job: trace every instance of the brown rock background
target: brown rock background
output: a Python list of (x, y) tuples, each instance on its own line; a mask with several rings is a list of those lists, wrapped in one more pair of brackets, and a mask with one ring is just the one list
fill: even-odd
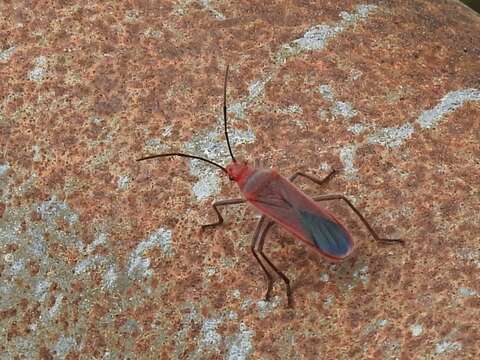
[[(172, 359), (448, 359), (477, 359), (480, 352), (480, 217), (479, 213), (480, 17), (456, 1), (276, 1), (130, 1), (2, 1), (0, 5), (0, 274), (0, 358), (83, 359), (151, 358)], [(344, 204), (328, 204), (349, 226), (358, 244), (353, 256), (341, 264), (331, 264), (312, 253), (280, 229), (273, 230), (267, 241), (267, 252), (294, 283), (295, 308), (287, 310), (283, 285), (277, 281), (272, 302), (264, 302), (265, 281), (249, 247), (257, 216), (246, 205), (225, 209), (226, 225), (201, 233), (198, 225), (214, 218), (209, 204), (214, 200), (239, 196), (236, 187), (214, 168), (178, 159), (137, 163), (138, 156), (173, 149), (191, 152), (225, 164), (229, 161), (222, 133), (221, 112), (223, 77), (227, 62), (231, 65), (228, 93), (230, 124), (236, 156), (262, 160), (285, 175), (302, 170), (321, 177), (334, 167), (342, 171), (324, 190), (300, 181), (300, 186), (311, 194), (333, 192), (347, 195), (383, 235), (407, 239), (406, 247), (378, 246)]]

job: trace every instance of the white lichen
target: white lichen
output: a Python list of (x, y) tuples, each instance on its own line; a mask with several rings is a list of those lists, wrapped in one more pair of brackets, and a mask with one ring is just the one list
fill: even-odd
[(347, 177), (347, 178), (352, 179), (356, 178), (357, 176), (358, 169), (354, 167), (354, 160), (357, 147), (356, 145), (347, 145), (340, 149), (340, 159), (344, 166), (344, 171)]
[(95, 255), (97, 256), (90, 257), (78, 262), (75, 267), (73, 272), (77, 275), (81, 274), (94, 267), (101, 263), (104, 258), (103, 256)]
[(131, 180), (129, 175), (122, 175), (118, 177), (117, 182), (117, 188), (121, 190), (123, 190), (127, 189), (129, 184), (130, 184)]
[(3, 176), (8, 171), (9, 167), (10, 167), (8, 163), (4, 163), (6, 164), (0, 164), (0, 176)]
[(332, 102), (334, 101), (334, 92), (331, 86), (327, 84), (322, 85), (318, 86), (318, 91), (325, 100)]
[(454, 111), (460, 107), (466, 102), (473, 101), (480, 101), (480, 90), (471, 88), (467, 89), (450, 92), (443, 97), (438, 105), (437, 105), (432, 109), (425, 111), (421, 114), (417, 120), (417, 123), (420, 124), (421, 128), (431, 128), (435, 126), (448, 114)]
[(55, 345), (53, 349), (56, 355), (59, 359), (65, 359), (71, 349), (77, 345), (76, 340), (72, 337), (67, 337), (63, 335), (61, 335), (59, 339)]
[(118, 276), (115, 265), (111, 265), (107, 271), (108, 272), (105, 272), (103, 276), (102, 283), (103, 288), (111, 290), (115, 285), (117, 282)]
[(323, 302), (323, 308), (327, 309), (331, 307), (333, 304), (335, 300), (335, 296), (329, 293)]
[(327, 43), (337, 35), (350, 27), (355, 25), (357, 22), (366, 17), (372, 12), (376, 10), (378, 6), (372, 5), (358, 5), (354, 13), (342, 12), (340, 14), (341, 20), (333, 25), (320, 24), (312, 27), (305, 32), (303, 36), (284, 45), (282, 47), (276, 55), (276, 60), (277, 64), (283, 64), (289, 57), (294, 56), (306, 51), (312, 51), (324, 49)]
[(0, 62), (5, 62), (9, 60), (12, 55), (15, 51), (16, 50), (16, 46), (12, 46), (2, 51), (0, 51)]
[(155, 231), (145, 240), (139, 243), (133, 252), (130, 257), (128, 268), (128, 273), (129, 277), (144, 276), (148, 276), (152, 274), (149, 268), (150, 264), (150, 259), (146, 257), (144, 253), (155, 247), (160, 247), (163, 253), (167, 256), (173, 255), (172, 242), (172, 231), (168, 229), (160, 228)]
[(57, 314), (61, 307), (64, 297), (64, 295), (60, 293), (60, 294), (56, 296), (55, 301), (55, 302), (48, 312), (48, 315), (50, 319), (54, 317)]
[(325, 282), (325, 283), (329, 281), (329, 274), (327, 273), (324, 273), (320, 274), (320, 281)]
[(410, 326), (410, 331), (413, 337), (414, 336), (419, 336), (421, 335), (423, 331), (423, 327), (419, 324), (415, 324)]
[(211, 4), (209, 0), (199, 0), (199, 3), (207, 10), (218, 20), (225, 20), (226, 18), (224, 14), (214, 8)]
[(347, 126), (347, 130), (351, 132), (356, 135), (358, 135), (362, 133), (366, 128), (363, 124), (357, 123), (358, 124), (354, 124), (348, 127)]
[(472, 289), (463, 287), (460, 287), (458, 290), (458, 294), (462, 297), (468, 297), (477, 296), (478, 294), (478, 292)]
[(246, 360), (249, 356), (253, 349), (252, 339), (254, 335), (254, 331), (249, 329), (244, 323), (241, 322), (239, 332), (231, 340), (231, 344), (228, 350), (227, 359), (230, 360)]
[(270, 301), (260, 300), (256, 303), (259, 313), (260, 320), (266, 318), (268, 314), (272, 312), (281, 302), (281, 301), (280, 297), (276, 296)]
[(47, 66), (47, 58), (44, 56), (40, 56), (35, 59), (35, 67), (29, 72), (28, 77), (29, 80), (39, 83), (43, 80), (46, 74)]
[(107, 240), (108, 234), (102, 232), (97, 234), (93, 242), (88, 245), (86, 249), (86, 252), (89, 253), (93, 252), (97, 246), (106, 244)]
[(353, 277), (358, 279), (365, 285), (367, 285), (369, 280), (368, 267), (368, 265), (366, 265), (354, 271), (353, 276)]
[(368, 138), (367, 142), (371, 144), (379, 144), (389, 148), (397, 147), (403, 144), (403, 142), (410, 138), (414, 131), (414, 127), (408, 123), (401, 126), (397, 127), (384, 128), (377, 131)]
[(47, 290), (49, 289), (50, 285), (51, 284), (49, 280), (45, 279), (40, 279), (36, 285), (34, 291), (34, 295), (35, 299), (41, 302), (43, 302), (48, 294)]
[(218, 350), (221, 343), (221, 335), (217, 331), (218, 326), (221, 324), (221, 319), (213, 318), (209, 319), (206, 319), (203, 323), (201, 331), (201, 338), (199, 344), (200, 349)]
[(451, 342), (452, 341), (443, 340), (435, 345), (435, 353), (437, 354), (441, 354), (445, 353), (458, 351), (462, 349), (463, 347), (462, 343), (461, 343), (457, 341)]
[(332, 114), (333, 115), (337, 117), (342, 117), (346, 119), (350, 119), (358, 115), (358, 112), (354, 109), (352, 105), (346, 102), (339, 101), (335, 101), (335, 102), (331, 109), (330, 110)]

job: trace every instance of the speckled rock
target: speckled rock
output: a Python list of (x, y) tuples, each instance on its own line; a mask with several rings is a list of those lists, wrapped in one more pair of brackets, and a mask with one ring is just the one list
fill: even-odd
[[(18, 1), (0, 1), (0, 340), (0, 359), (478, 359), (480, 355), (480, 189), (480, 16), (456, 1), (246, 1)], [(334, 167), (341, 172), (323, 189), (302, 180), (298, 185), (309, 194), (342, 193), (352, 200), (382, 236), (404, 238), (405, 247), (377, 245), (352, 212), (339, 202), (324, 204), (342, 218), (351, 230), (357, 245), (352, 257), (335, 265), (317, 256), (278, 227), (267, 238), (266, 251), (293, 282), (295, 305), (288, 310), (283, 284), (277, 280), (271, 302), (263, 301), (266, 285), (261, 269), (250, 252), (251, 237), (259, 214), (243, 204), (224, 209), (226, 221), (222, 227), (201, 232), (199, 225), (214, 219), (212, 200), (238, 197), (238, 191), (218, 169), (179, 158), (138, 163), (134, 159), (147, 154), (173, 150), (195, 153), (226, 165), (229, 158), (222, 131), (223, 75), (229, 63), (228, 111), (234, 150), (238, 157), (260, 160), (287, 176), (299, 170), (321, 177)]]

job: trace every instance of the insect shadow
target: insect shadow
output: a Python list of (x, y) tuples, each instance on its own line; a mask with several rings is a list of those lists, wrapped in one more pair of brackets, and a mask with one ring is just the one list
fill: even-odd
[(230, 180), (236, 182), (242, 195), (240, 198), (216, 201), (212, 205), (217, 217), (217, 221), (203, 225), (202, 229), (215, 227), (222, 224), (224, 220), (219, 210), (220, 207), (237, 204), (249, 203), (260, 212), (261, 216), (255, 229), (251, 245), (251, 252), (263, 270), (267, 280), (267, 289), (265, 300), (270, 301), (274, 278), (268, 267), (279, 277), (283, 280), (286, 286), (287, 299), (289, 308), (293, 305), (292, 289), (288, 277), (264, 254), (264, 247), (266, 235), (275, 224), (279, 225), (317, 253), (332, 261), (340, 261), (348, 257), (354, 249), (353, 237), (344, 224), (338, 219), (334, 213), (320, 206), (318, 202), (333, 200), (342, 200), (355, 213), (371, 234), (375, 240), (381, 243), (392, 244), (397, 243), (404, 244), (404, 240), (383, 238), (378, 235), (357, 208), (344, 196), (340, 194), (329, 194), (310, 197), (293, 184), (299, 177), (303, 177), (322, 187), (336, 174), (337, 170), (332, 170), (328, 175), (321, 179), (302, 172), (296, 172), (288, 178), (281, 176), (277, 171), (256, 166), (252, 166), (246, 161), (236, 159), (232, 151), (228, 134), (227, 118), (226, 92), (229, 66), (225, 71), (223, 111), (225, 138), (232, 161), (228, 166), (224, 167), (208, 159), (194, 155), (176, 152), (145, 156), (136, 161), (141, 161), (155, 158), (177, 156), (200, 160), (215, 166), (220, 169), (228, 176)]

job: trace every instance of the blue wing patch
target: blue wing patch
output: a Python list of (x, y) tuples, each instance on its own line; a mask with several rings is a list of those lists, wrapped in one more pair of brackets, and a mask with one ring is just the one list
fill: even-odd
[(316, 246), (323, 252), (336, 257), (340, 257), (344, 256), (349, 252), (351, 245), (348, 235), (339, 225), (325, 218), (310, 212), (300, 210), (299, 213), (301, 222), (306, 231), (309, 233)]

